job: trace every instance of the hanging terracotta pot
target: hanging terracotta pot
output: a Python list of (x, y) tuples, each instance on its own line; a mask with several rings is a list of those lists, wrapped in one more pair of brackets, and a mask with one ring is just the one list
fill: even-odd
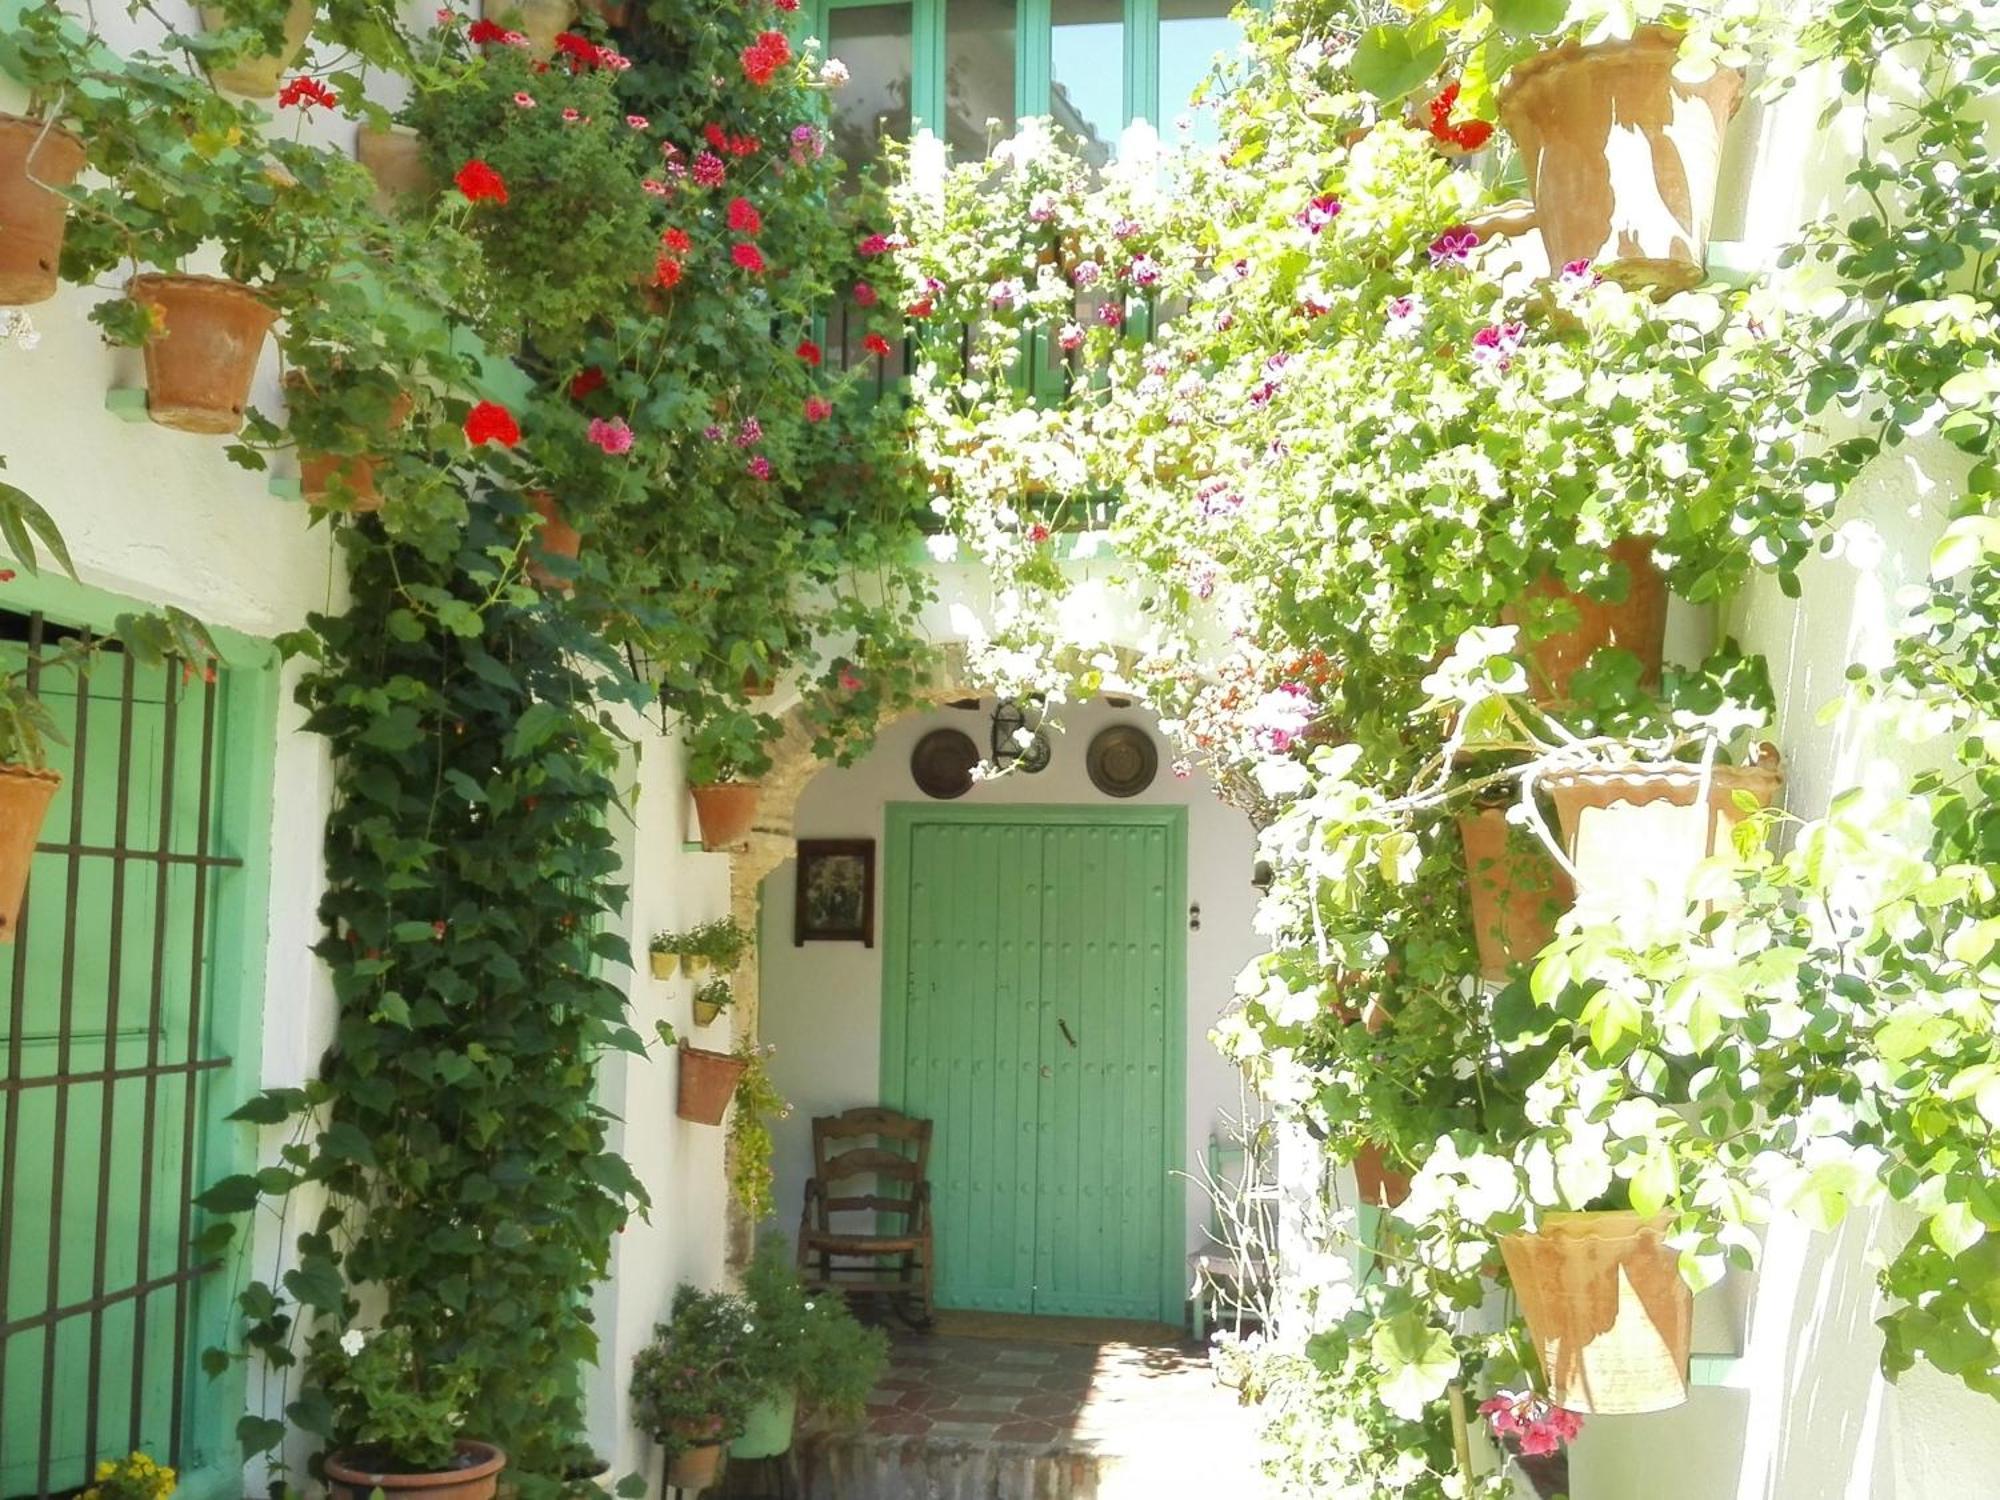
[(1743, 95), (1743, 76), (1734, 69), (1719, 69), (1702, 82), (1690, 84), (1673, 76), (1681, 35), (1670, 29), (1648, 26), (1627, 40), (1561, 45), (1516, 67), (1497, 101), (1500, 120), (1514, 140), (1529, 177), (1538, 223), (1552, 268), (1587, 259), (1601, 273), (1629, 285), (1681, 289), (1702, 281), (1724, 136)]
[(275, 311), (251, 291), (235, 281), (213, 277), (146, 274), (129, 281), (126, 295), (151, 311), (155, 325), (144, 344), (149, 416), (155, 423), (182, 431), (210, 434), (232, 434), (240, 427), (266, 334), (277, 317)]
[(672, 952), (653, 951), (649, 954), (650, 970), (653, 977), (658, 980), (672, 979), (678, 970), (680, 956)]
[(747, 1061), (725, 1053), (696, 1048), (683, 1043), (679, 1048), (679, 1081), (677, 1113), (684, 1120), (707, 1125), (720, 1125), (735, 1091), (739, 1079), (747, 1066)]
[(556, 37), (569, 28), (577, 15), (577, 0), (498, 0), (483, 6), (485, 13), (519, 31), (528, 38), (528, 53), (532, 58), (545, 59), (552, 55)]
[(530, 556), (528, 571), (531, 578), (539, 587), (569, 591), (574, 586), (570, 580), (557, 578), (545, 565), (535, 559), (535, 553), (574, 561), (580, 555), (581, 534), (566, 521), (555, 497), (549, 491), (534, 491), (527, 498), (542, 520)]
[[(216, 87), (249, 97), (263, 98), (275, 95), (284, 74), (297, 60), (311, 31), (315, 16), (314, 0), (292, 0), (284, 20), (284, 46), (277, 53), (245, 54), (231, 64), (210, 68), (209, 77)], [(228, 29), (229, 19), (222, 7), (205, 4), (199, 7), (203, 25), (209, 33)]]
[(1567, 872), (1525, 834), (1515, 835), (1503, 809), (1488, 807), (1457, 819), (1466, 866), (1469, 899), (1482, 978), (1504, 982), (1518, 964), (1528, 962), (1554, 939), (1556, 918), (1574, 902), (1574, 889)]
[(1732, 831), (1747, 814), (1737, 804), (1737, 793), (1747, 793), (1757, 807), (1770, 804), (1782, 786), (1783, 777), (1776, 748), (1765, 745), (1755, 765), (1708, 767), (1706, 797), (1702, 796), (1703, 766), (1693, 763), (1631, 763), (1555, 773), (1540, 783), (1555, 805), (1565, 849), (1576, 870), (1578, 901), (1600, 915), (1626, 920), (1652, 914), (1655, 920), (1672, 922), (1685, 916), (1692, 873), (1700, 861), (1730, 850)]
[(712, 1487), (716, 1482), (725, 1447), (718, 1443), (682, 1450), (668, 1465), (666, 1482), (670, 1489), (697, 1491)]
[(1678, 1270), (1678, 1253), (1666, 1243), (1667, 1216), (1645, 1219), (1633, 1211), (1545, 1214), (1537, 1233), (1503, 1236), (1500, 1248), (1555, 1404), (1579, 1413), (1597, 1415), (1637, 1414), (1665, 1410), (1687, 1401), (1693, 1295)]
[(63, 128), (9, 114), (0, 114), (0, 306), (32, 305), (50, 299), (58, 289), (60, 260), (66, 225), (67, 201), (54, 189), (72, 184), (86, 162), (82, 140)]
[(695, 999), (692, 1003), (692, 1015), (695, 1026), (705, 1027), (714, 1024), (721, 1016), (725, 1007), (722, 1003)]
[(1407, 1198), (1411, 1184), (1411, 1176), (1389, 1166), (1381, 1147), (1371, 1142), (1362, 1146), (1356, 1153), (1352, 1165), (1360, 1198), (1363, 1203), (1382, 1208), (1396, 1208)]
[(748, 782), (723, 782), (692, 787), (703, 850), (713, 852), (722, 851), (742, 843), (751, 831), (761, 793), (761, 784)]
[(50, 803), (63, 782), (59, 773), (13, 764), (0, 764), (0, 942), (15, 941), (19, 914), (30, 873), (33, 856)]
[[(315, 453), (301, 450), (299, 457), (301, 494), (310, 506), (327, 506), (338, 478), (351, 500), (349, 508), (355, 514), (377, 512), (382, 508), (383, 499), (375, 484), (375, 468), (380, 458), (366, 455)], [(392, 432), (402, 427), (413, 407), (413, 397), (401, 392), (391, 403), (388, 430)]]
[[(1547, 575), (1524, 590), (1529, 601), (1566, 601), (1577, 622), (1572, 628), (1532, 637), (1524, 627), (1522, 644), (1536, 701), (1549, 705), (1569, 702), (1572, 677), (1602, 647), (1617, 647), (1639, 658), (1642, 688), (1657, 689), (1662, 668), (1669, 592), (1664, 576), (1653, 560), (1654, 543), (1650, 538), (1629, 537), (1613, 542), (1606, 550), (1607, 557), (1624, 568), (1629, 583), (1621, 601), (1606, 603)], [(1502, 612), (1502, 623), (1534, 625), (1541, 610), (1531, 606), (1525, 610), (1511, 606)]]
[(324, 1466), (334, 1500), (366, 1500), (377, 1489), (391, 1495), (406, 1494), (426, 1500), (492, 1500), (497, 1488), (499, 1472), (506, 1466), (506, 1453), (493, 1445), (461, 1439), (456, 1445), (460, 1466), (449, 1470), (418, 1473), (385, 1472), (371, 1466), (380, 1460), (371, 1450), (353, 1447), (328, 1454)]
[(742, 689), (745, 696), (751, 699), (763, 699), (772, 696), (775, 691), (776, 684), (774, 675), (761, 674), (754, 666), (745, 669), (742, 681)]
[(391, 216), (406, 202), (429, 198), (437, 184), (424, 158), (422, 140), (413, 129), (399, 125), (384, 129), (363, 124), (357, 133), (356, 158), (370, 173), (375, 183), (373, 202), (378, 212)]
[(630, 0), (589, 0), (590, 6), (609, 27), (621, 27), (627, 23), (630, 13)]

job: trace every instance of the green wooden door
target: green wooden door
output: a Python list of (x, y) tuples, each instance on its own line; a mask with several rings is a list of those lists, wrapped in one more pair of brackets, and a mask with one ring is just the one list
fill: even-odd
[(1027, 1313), (1179, 1320), (1183, 1196), (1180, 1177), (1185, 811), (1172, 808), (941, 808), (900, 804), (890, 809), (883, 1084), (886, 1101), (936, 1121), (931, 1173), (938, 1246), (938, 1300), (943, 1306)]

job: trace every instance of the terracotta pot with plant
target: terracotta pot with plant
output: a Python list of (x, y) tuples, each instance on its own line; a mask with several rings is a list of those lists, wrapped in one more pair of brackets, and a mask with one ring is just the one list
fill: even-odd
[(423, 140), (414, 129), (401, 125), (382, 127), (364, 123), (357, 132), (356, 158), (374, 179), (375, 188), (372, 201), (379, 212), (389, 216), (405, 205), (426, 199), (434, 193), (438, 184), (424, 158)]
[(730, 1054), (692, 1047), (683, 1042), (679, 1047), (679, 1077), (677, 1113), (680, 1118), (695, 1123), (714, 1126), (722, 1123), (739, 1081), (748, 1065), (747, 1060)]
[(1498, 113), (1527, 167), (1540, 231), (1551, 267), (1582, 260), (1625, 284), (1674, 290), (1702, 280), (1726, 128), (1742, 99), (1744, 79), (1736, 69), (1718, 69), (1697, 83), (1675, 76), (1682, 36), (1672, 29), (1646, 26), (1629, 38), (1584, 45), (1569, 41), (1515, 67), (1498, 99)]
[(726, 1444), (742, 1431), (746, 1415), (762, 1389), (753, 1367), (757, 1334), (755, 1309), (743, 1298), (723, 1292), (707, 1292), (682, 1283), (673, 1299), (670, 1321), (656, 1325), (652, 1341), (634, 1357), (630, 1388), (634, 1422), (663, 1449), (666, 1484), (682, 1490), (705, 1490), (715, 1482)]
[[(282, 21), (283, 39), (279, 49), (243, 52), (234, 61), (209, 68), (209, 77), (217, 88), (249, 97), (266, 98), (276, 94), (283, 76), (300, 57), (315, 20), (315, 0), (292, 0)], [(231, 26), (231, 15), (223, 5), (202, 4), (200, 12), (204, 29), (213, 34)]]
[(730, 987), (726, 980), (718, 976), (706, 982), (697, 989), (692, 999), (692, 1014), (695, 1025), (704, 1027), (713, 1025), (730, 1005), (732, 998)]
[(1551, 573), (1526, 588), (1522, 603), (1502, 611), (1502, 622), (1522, 626), (1522, 648), (1536, 700), (1558, 705), (1570, 701), (1572, 679), (1600, 648), (1613, 647), (1633, 654), (1640, 662), (1640, 688), (1658, 688), (1663, 662), (1669, 593), (1664, 575), (1653, 560), (1654, 542), (1648, 537), (1625, 537), (1611, 543), (1604, 551), (1604, 576), (1587, 588), (1572, 587)]
[(723, 851), (744, 843), (751, 831), (757, 812), (762, 789), (759, 783), (745, 781), (726, 781), (691, 786), (690, 791), (694, 801), (703, 849), (712, 852)]
[(1558, 1406), (1583, 1414), (1616, 1415), (1661, 1411), (1687, 1400), (1693, 1294), (1679, 1273), (1678, 1254), (1667, 1242), (1667, 1216), (1648, 1218), (1629, 1210), (1544, 1214), (1536, 1231), (1502, 1237), (1500, 1249), (1548, 1383), (1550, 1399)]
[[(377, 466), (384, 461), (381, 453), (332, 451), (315, 446), (312, 436), (351, 444), (400, 431), (414, 408), (414, 397), (406, 390), (378, 390), (379, 381), (360, 382), (336, 369), (317, 381), (298, 370), (287, 376), (284, 387), (292, 407), (292, 426), (299, 443), (300, 488), (304, 500), (317, 509), (337, 505), (354, 513), (372, 513), (381, 510), (384, 500), (376, 482)], [(322, 401), (328, 408), (322, 412), (313, 408)]]
[(573, 562), (580, 556), (581, 534), (566, 518), (560, 504), (551, 492), (537, 489), (528, 496), (530, 504), (541, 520), (532, 543), (528, 571), (532, 580), (541, 588), (567, 591), (573, 587), (572, 581), (559, 576), (538, 558), (547, 557)]
[(492, 1500), (507, 1456), (498, 1446), (460, 1436), (457, 1414), (477, 1389), (476, 1371), (461, 1363), (440, 1363), (419, 1356), (419, 1339), (407, 1328), (395, 1326), (369, 1331), (351, 1328), (336, 1336), (329, 1330), (317, 1336), (310, 1358), (333, 1410), (333, 1429), (341, 1441), (325, 1460), (325, 1471), (334, 1500), (366, 1500), (375, 1493), (421, 1495), (426, 1500)]
[(178, 430), (206, 434), (230, 434), (240, 429), (266, 335), (277, 318), (277, 311), (248, 287), (223, 277), (148, 274), (134, 277), (126, 287), (129, 299), (146, 311), (150, 326), (144, 340), (148, 414), (154, 422)]
[(801, 1282), (783, 1236), (760, 1236), (755, 1257), (743, 1277), (743, 1290), (753, 1309), (756, 1329), (746, 1366), (761, 1388), (728, 1452), (732, 1459), (749, 1461), (775, 1457), (791, 1449), (799, 1410), (806, 1407), (822, 1427), (850, 1424), (862, 1419), (867, 1396), (888, 1366), (888, 1339), (881, 1330), (865, 1327), (854, 1317), (844, 1298), (812, 1294)]
[(1504, 982), (1516, 966), (1530, 960), (1553, 940), (1557, 918), (1574, 901), (1574, 888), (1568, 875), (1530, 835), (1511, 826), (1504, 809), (1490, 806), (1459, 817), (1458, 826), (1464, 854), (1469, 902), (1482, 979)]
[(59, 268), (69, 206), (58, 190), (70, 185), (81, 172), (86, 154), (82, 140), (56, 123), (0, 113), (0, 305), (32, 305), (53, 297), (59, 285)]

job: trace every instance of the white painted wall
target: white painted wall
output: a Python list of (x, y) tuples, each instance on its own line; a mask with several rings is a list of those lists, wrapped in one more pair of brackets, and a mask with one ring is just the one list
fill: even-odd
[[(786, 861), (764, 881), (761, 932), (761, 1038), (777, 1047), (770, 1072), (794, 1107), (793, 1116), (776, 1127), (778, 1228), (793, 1234), (810, 1162), (810, 1118), (879, 1101), (883, 946), (895, 936), (880, 932), (882, 863), (878, 860), (878, 937), (872, 950), (853, 943), (792, 944), (796, 862)], [(1184, 1150), (1189, 1164), (1203, 1159), (1220, 1112), (1237, 1108), (1236, 1076), (1207, 1039), (1208, 1030), (1229, 1002), (1236, 974), (1263, 948), (1250, 929), (1257, 894), (1250, 884), (1255, 840), (1247, 818), (1219, 801), (1204, 777), (1174, 778), (1164, 748), (1158, 780), (1133, 803), (1184, 805), (1189, 809), (1188, 901), (1200, 907), (1200, 930), (1187, 932), (1187, 1106)], [(990, 701), (978, 712), (944, 709), (887, 725), (874, 751), (851, 768), (824, 768), (801, 794), (794, 827), (798, 838), (865, 837), (883, 841), (887, 803), (925, 801), (908, 774), (910, 752), (921, 735), (936, 727), (960, 727), (984, 748), (990, 729)], [(1093, 702), (1068, 708), (1049, 769), (1037, 775), (1012, 774), (978, 786), (956, 804), (1112, 804), (1087, 779), (1083, 755), (1092, 736), (1110, 723), (1138, 723), (1157, 733), (1150, 713)], [(1187, 1185), (1188, 1247), (1198, 1249), (1209, 1212), (1199, 1187)]]

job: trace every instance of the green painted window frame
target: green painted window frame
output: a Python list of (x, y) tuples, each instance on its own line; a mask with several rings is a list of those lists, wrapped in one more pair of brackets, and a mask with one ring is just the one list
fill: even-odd
[(1167, 945), (1164, 1107), (1168, 1147), (1168, 1179), (1162, 1201), (1165, 1251), (1161, 1270), (1160, 1307), (1167, 1313), (1186, 1306), (1187, 1192), (1187, 1026), (1188, 998), (1186, 925), (1189, 810), (1185, 804), (987, 804), (963, 806), (929, 802), (893, 802), (886, 805), (883, 859), (881, 1037), (879, 1060), (881, 1104), (894, 1109), (903, 1106), (901, 1083), (906, 1069), (908, 972), (906, 934), (910, 922), (908, 881), (897, 877), (910, 868), (913, 827), (918, 823), (1092, 825), (1163, 829), (1168, 839), (1167, 918), (1181, 938)]
[[(226, 1038), (233, 1064), (215, 1072), (198, 1132), (204, 1174), (196, 1183), (198, 1193), (226, 1175), (254, 1172), (260, 1164), (257, 1126), (226, 1118), (262, 1088), (275, 767), (280, 691), (280, 655), (271, 641), (212, 625), (227, 696), (220, 715), (218, 783), (239, 787), (239, 812), (231, 835), (242, 838), (240, 880), (225, 882), (214, 903), (211, 1010), (218, 1038)], [(186, 1367), (178, 1376), (191, 1396), (176, 1500), (231, 1500), (242, 1495), (242, 1453), (235, 1427), (246, 1406), (247, 1372), (244, 1361), (232, 1360), (224, 1373), (211, 1378), (199, 1366), (203, 1349), (229, 1343), (238, 1291), (248, 1270), (255, 1234), (255, 1223), (243, 1225), (216, 1272), (193, 1282)], [(19, 575), (5, 587), (4, 606), (21, 614), (37, 612), (63, 624), (108, 633), (119, 614), (154, 609), (155, 604), (73, 582), (45, 571)], [(197, 1208), (191, 1223), (197, 1235), (217, 1217)]]

